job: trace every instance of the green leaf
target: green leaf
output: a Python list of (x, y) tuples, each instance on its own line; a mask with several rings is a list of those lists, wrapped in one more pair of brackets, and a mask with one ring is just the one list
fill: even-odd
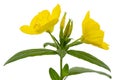
[(49, 71), (50, 76), (52, 80), (60, 80), (60, 78), (57, 72), (52, 68), (50, 68)]
[(67, 46), (68, 48), (74, 46), (78, 45), (83, 43), (84, 42), (76, 41), (72, 43)]
[(57, 48), (55, 44), (56, 43), (51, 43), (47, 42), (46, 44), (45, 42), (43, 46), (45, 47), (49, 45), (53, 47)]
[(93, 72), (106, 76), (110, 78), (112, 77), (110, 75), (103, 72), (90, 69), (81, 67), (74, 67), (69, 70), (69, 75), (67, 76), (73, 75), (80, 74), (84, 73)]
[(89, 62), (104, 68), (110, 71), (112, 71), (110, 69), (105, 63), (94, 56), (85, 52), (81, 51), (74, 50), (71, 50), (67, 51), (68, 53), (69, 54), (80, 59), (82, 59)]
[(7, 64), (15, 61), (23, 58), (36, 56), (49, 55), (53, 55), (57, 54), (57, 52), (53, 50), (45, 49), (27, 49), (29, 50), (24, 50), (19, 52), (14, 55), (9, 59), (8, 60), (4, 65), (6, 65)]
[(63, 78), (66, 76), (68, 76), (69, 72), (69, 68), (68, 64), (65, 64), (64, 68), (63, 66), (62, 74)]

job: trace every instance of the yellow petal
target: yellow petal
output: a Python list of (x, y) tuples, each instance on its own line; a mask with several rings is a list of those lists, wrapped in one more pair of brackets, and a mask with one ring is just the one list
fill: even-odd
[(101, 48), (105, 49), (106, 50), (107, 50), (109, 49), (109, 45), (107, 43), (103, 42), (101, 46)]
[(47, 26), (46, 31), (51, 32), (53, 31), (55, 25), (58, 21), (60, 15), (61, 9), (59, 4), (55, 5), (57, 6), (52, 10), (52, 13), (50, 17), (49, 16), (49, 20), (47, 24), (46, 22), (46, 28)]
[(90, 18), (90, 12), (88, 11), (82, 23), (82, 30), (83, 34), (81, 38), (80, 38), (82, 42), (94, 45), (98, 47), (102, 48), (106, 50), (109, 49), (108, 44), (103, 41), (104, 35), (104, 33), (101, 29), (100, 31), (100, 26), (97, 22)]
[(88, 11), (82, 23), (82, 30), (83, 34), (85, 34), (90, 31), (93, 31), (100, 30), (100, 26), (97, 22), (90, 18), (90, 12)]
[(37, 34), (39, 33), (32, 28), (26, 25), (22, 26), (20, 28), (21, 31), (27, 34)]
[(47, 23), (50, 16), (50, 12), (47, 10), (43, 10), (43, 11), (37, 14), (32, 20), (30, 24), (31, 28), (32, 27), (36, 26), (36, 24), (40, 24), (38, 25), (43, 26)]
[(45, 25), (48, 21), (48, 19), (50, 15), (49, 11), (47, 10), (43, 10), (43, 11), (36, 15), (32, 20), (30, 24), (30, 26), (25, 25), (20, 28), (21, 31), (27, 34), (39, 34), (45, 31), (46, 29)]
[(30, 24), (30, 26), (22, 26), (21, 29), (22, 31), (28, 34), (39, 34), (45, 31), (46, 29), (45, 25), (48, 21), (48, 19), (50, 15), (49, 11), (47, 10), (43, 10), (43, 11), (36, 15), (32, 20)]
[(84, 42), (93, 44), (97, 46), (101, 44), (103, 42), (104, 32), (101, 30), (97, 30), (99, 31), (93, 31), (89, 32), (86, 34), (85, 35), (83, 34), (84, 39), (83, 40)]
[(58, 19), (54, 19), (45, 24), (46, 30), (46, 31), (51, 33), (52, 31), (53, 33), (54, 26), (56, 22), (57, 24)]
[(52, 15), (49, 14), (51, 13), (47, 10), (44, 10), (37, 14), (31, 21), (30, 26), (25, 26), (27, 25), (20, 27), (22, 28), (20, 28), (22, 32), (29, 34), (38, 34), (42, 33), (46, 31), (52, 32), (55, 24), (59, 21), (58, 20), (60, 13), (60, 7), (58, 4), (53, 10)]
[(58, 19), (60, 15), (61, 11), (60, 5), (58, 3), (55, 8), (52, 10), (51, 19), (56, 19), (54, 18)]
[(85, 18), (86, 20), (90, 18), (90, 11), (88, 11), (85, 16)]

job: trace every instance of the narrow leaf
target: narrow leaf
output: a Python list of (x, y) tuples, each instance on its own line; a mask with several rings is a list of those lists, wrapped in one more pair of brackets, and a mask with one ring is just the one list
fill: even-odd
[(69, 68), (68, 64), (64, 64), (66, 65), (64, 66), (62, 72), (63, 78), (69, 74)]
[(27, 49), (29, 50), (24, 50), (19, 52), (14, 55), (9, 59), (8, 60), (4, 65), (6, 65), (7, 64), (15, 61), (23, 58), (36, 56), (49, 55), (53, 55), (57, 54), (57, 52), (53, 50), (45, 49)]
[(79, 41), (78, 41), (76, 41), (72, 43), (67, 46), (70, 47), (78, 45), (83, 43)]
[(80, 74), (84, 73), (93, 72), (106, 76), (109, 78), (111, 78), (111, 76), (110, 75), (103, 72), (90, 69), (81, 67), (74, 67), (69, 70), (69, 75), (67, 76), (73, 75)]
[(43, 46), (45, 47), (49, 45), (50, 46), (57, 48), (55, 44), (56, 43), (51, 43), (47, 42), (46, 44), (45, 42)]
[(50, 68), (49, 71), (50, 76), (52, 80), (60, 80), (60, 78), (57, 72), (52, 68)]
[(68, 53), (69, 54), (80, 59), (82, 59), (89, 62), (104, 68), (110, 71), (112, 71), (110, 69), (105, 63), (94, 56), (85, 52), (81, 51), (73, 50), (69, 50)]

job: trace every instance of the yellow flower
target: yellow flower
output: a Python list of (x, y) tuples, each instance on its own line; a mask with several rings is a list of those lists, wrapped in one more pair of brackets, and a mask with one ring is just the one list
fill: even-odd
[(49, 14), (51, 13), (47, 10), (44, 10), (36, 15), (32, 20), (30, 24), (31, 25), (24, 25), (20, 27), (20, 30), (25, 33), (30, 34), (38, 34), (42, 33), (46, 31), (47, 32), (52, 32), (56, 23), (57, 23), (61, 12), (61, 9), (59, 4), (57, 4), (55, 8), (52, 10), (52, 14)]
[(101, 48), (105, 49), (105, 50), (109, 49), (108, 44), (103, 41), (104, 36), (104, 32), (100, 29), (100, 26), (97, 22), (90, 18), (90, 12), (88, 11), (82, 23), (82, 34), (83, 34), (81, 38), (81, 41), (85, 43), (92, 44)]

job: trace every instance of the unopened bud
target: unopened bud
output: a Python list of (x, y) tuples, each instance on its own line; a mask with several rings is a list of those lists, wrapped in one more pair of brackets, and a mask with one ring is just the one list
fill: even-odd
[(69, 20), (65, 29), (64, 33), (64, 37), (69, 37), (71, 34), (73, 26), (73, 22), (70, 20)]
[(64, 14), (61, 21), (60, 25), (60, 29), (63, 29), (65, 25), (66, 13), (64, 13)]

